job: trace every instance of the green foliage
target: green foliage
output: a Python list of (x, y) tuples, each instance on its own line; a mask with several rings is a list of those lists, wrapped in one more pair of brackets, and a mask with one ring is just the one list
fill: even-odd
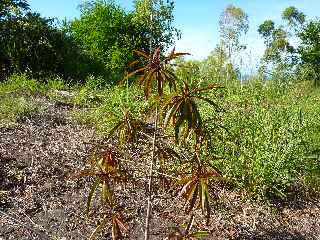
[[(97, 1), (90, 4), (82, 5), (80, 18), (70, 22), (70, 32), (85, 50), (89, 51), (94, 56), (103, 60), (106, 65), (108, 64), (109, 69), (117, 69), (118, 65), (117, 61), (121, 61), (121, 58), (126, 56), (131, 51), (141, 44), (141, 39), (134, 40), (135, 32), (136, 28), (132, 25), (131, 16), (125, 13), (125, 11), (120, 7), (111, 2), (101, 1)], [(122, 61), (122, 65), (118, 66), (123, 68), (126, 63)], [(120, 48), (124, 48), (123, 52)]]
[[(143, 26), (146, 30), (146, 35), (150, 41), (151, 47), (159, 48), (163, 50), (167, 49), (169, 46), (173, 45), (175, 40), (180, 38), (181, 35), (180, 31), (173, 26), (173, 22), (174, 18), (173, 13), (174, 5), (174, 1), (152, 0), (135, 0), (135, 8), (134, 15), (133, 19), (136, 24)], [(148, 49), (150, 53), (152, 49)]]
[(33, 94), (40, 91), (41, 88), (37, 82), (38, 81), (28, 79), (26, 75), (12, 75), (7, 82), (0, 82), (0, 122), (15, 122), (25, 117), (29, 117), (33, 114), (39, 112), (39, 107), (33, 102), (27, 98)]
[(33, 114), (39, 112), (39, 108), (33, 103), (27, 100), (26, 98), (22, 97), (3, 96), (2, 97), (0, 92), (0, 94), (0, 123), (9, 123), (16, 122), (26, 117), (30, 117)]
[(229, 62), (226, 52), (222, 49), (218, 47), (215, 50), (210, 53), (208, 57), (204, 60), (203, 65), (201, 69), (201, 76), (200, 80), (202, 78), (204, 83), (211, 83), (228, 84), (229, 82), (238, 81), (237, 77), (238, 75), (237, 71), (235, 67), (232, 63)]
[(298, 10), (298, 9), (292, 6), (285, 9), (282, 14), (282, 18), (287, 21), (290, 26), (297, 27), (301, 26), (305, 21), (306, 19), (306, 15)]
[(269, 42), (272, 35), (273, 30), (274, 32), (275, 26), (275, 25), (273, 21), (271, 20), (267, 20), (265, 21), (259, 26), (258, 30), (259, 34), (261, 34), (265, 39), (266, 37), (266, 41)]
[(23, 11), (27, 10), (29, 9), (29, 5), (28, 5), (26, 0), (2, 0), (0, 3), (0, 21), (4, 19), (20, 13)]
[(145, 31), (143, 27), (136, 25), (133, 20), (133, 13), (127, 13), (119, 6), (110, 1), (96, 1), (92, 3), (83, 5), (81, 9), (81, 15), (79, 19), (76, 19), (70, 22), (68, 27), (68, 31), (81, 46), (81, 48), (88, 52), (93, 58), (98, 59), (102, 62), (108, 74), (106, 81), (110, 83), (120, 80), (128, 62), (132, 59), (132, 51), (135, 49), (147, 49), (148, 42), (145, 36)]
[(173, 43), (172, 34), (177, 31), (172, 25), (173, 17), (172, 12), (174, 3), (166, 4), (161, 1), (152, 5), (154, 19), (152, 27), (144, 22), (144, 13), (141, 8), (144, 3), (136, 1), (136, 9), (131, 12), (126, 12), (112, 1), (105, 1), (99, 0), (91, 2), (87, 2), (82, 5), (80, 18), (64, 24), (61, 28), (57, 27), (54, 20), (41, 17), (39, 14), (30, 12), (26, 1), (6, 0), (0, 4), (0, 80), (6, 79), (11, 74), (15, 72), (28, 74), (33, 78), (44, 80), (49, 75), (56, 75), (73, 82), (82, 83), (91, 75), (96, 78), (103, 77), (104, 81), (98, 83), (100, 86), (116, 82), (124, 75), (128, 61), (133, 59), (133, 49), (149, 50), (150, 35), (163, 49)]
[[(263, 60), (266, 64), (271, 63), (275, 73), (280, 69), (287, 73), (292, 74), (294, 71), (297, 75), (296, 79), (306, 80), (306, 79), (314, 81), (317, 86), (320, 78), (318, 73), (319, 61), (319, 44), (320, 38), (319, 36), (320, 24), (318, 20), (306, 21), (306, 15), (294, 7), (288, 7), (283, 11), (282, 16), (283, 20), (287, 22), (288, 28), (281, 26), (276, 29), (274, 22), (268, 20), (259, 26), (258, 32), (265, 38), (266, 49)], [(293, 36), (299, 39), (299, 44), (297, 47), (293, 47), (290, 42), (291, 42), (290, 37)]]
[[(222, 114), (218, 124), (224, 127), (219, 130), (212, 131), (213, 142), (217, 143), (213, 146), (212, 153), (218, 157), (216, 164), (224, 176), (232, 180), (238, 188), (242, 189), (254, 198), (271, 200), (276, 198), (285, 199), (303, 191), (312, 194), (319, 184), (319, 160), (319, 156), (310, 154), (318, 150), (320, 133), (319, 129), (319, 107), (314, 105), (318, 99), (317, 95), (308, 96), (308, 91), (302, 89), (300, 84), (291, 89), (279, 91), (279, 87), (271, 82), (265, 85), (257, 83), (253, 84), (248, 84), (239, 89), (236, 85), (233, 92), (229, 85), (228, 93), (223, 100), (225, 103), (226, 113)], [(214, 113), (206, 112), (209, 116)]]
[(318, 70), (320, 65), (320, 21), (311, 21), (305, 26), (303, 30), (299, 35), (301, 42), (300, 47), (299, 45), (298, 51), (301, 57), (302, 63), (301, 69), (302, 68), (309, 69), (309, 77), (310, 79), (310, 74), (313, 79), (314, 79), (315, 85), (319, 85), (320, 81), (320, 75)]
[(240, 36), (248, 31), (249, 26), (248, 15), (240, 8), (236, 7), (232, 5), (228, 5), (223, 12), (220, 17), (219, 23), (220, 29), (220, 34), (221, 42), (220, 44), (222, 48), (227, 54), (230, 59), (234, 52), (237, 52), (245, 47), (240, 44)]
[(43, 86), (39, 84), (36, 80), (32, 79), (31, 79), (25, 74), (20, 75), (14, 74), (13, 75), (9, 77), (7, 81), (3, 82), (0, 82), (0, 94), (15, 95), (19, 94), (30, 95), (34, 94), (38, 91), (39, 93), (43, 87)]
[(225, 52), (220, 47), (216, 47), (208, 56), (207, 58), (201, 61), (194, 60), (190, 60), (178, 59), (175, 63), (175, 74), (179, 79), (183, 79), (195, 87), (197, 87), (214, 83), (219, 84), (226, 84), (230, 82), (238, 81), (237, 77), (238, 73), (234, 65), (229, 62)]
[[(157, 3), (151, 3), (144, 1), (137, 1), (135, 4), (136, 8), (132, 12), (127, 12), (112, 1), (101, 1), (99, 0), (88, 3), (82, 5), (80, 18), (70, 22), (67, 27), (68, 31), (81, 47), (94, 58), (102, 62), (106, 70), (105, 79), (106, 83), (114, 83), (123, 77), (128, 64), (133, 58), (133, 50), (140, 49), (143, 51), (148, 51), (150, 46), (150, 38), (154, 39), (154, 44), (162, 48), (166, 48), (173, 43), (172, 33), (177, 31), (172, 25), (173, 17), (172, 12), (173, 4), (165, 4), (161, 1)], [(148, 16), (152, 11), (153, 17), (152, 25), (149, 20)]]
[(290, 45), (288, 37), (288, 32), (283, 29), (282, 27), (276, 28), (274, 23), (270, 20), (267, 20), (259, 26), (258, 32), (264, 37), (266, 46), (267, 47), (264, 54), (263, 61), (278, 64), (288, 64), (289, 59), (290, 55), (294, 52), (294, 48)]
[(32, 77), (44, 80), (48, 75), (59, 75), (64, 78), (70, 80), (76, 80), (80, 82), (91, 72), (99, 70), (99, 63), (91, 59), (79, 50), (78, 46), (62, 31), (57, 28), (54, 24), (54, 20), (41, 17), (39, 14), (29, 12), (13, 17), (0, 22), (0, 63), (1, 67), (4, 71), (1, 78), (4, 78), (13, 72), (26, 73)]
[(124, 117), (123, 113), (126, 111), (130, 112), (134, 118), (140, 118), (149, 107), (149, 102), (144, 101), (143, 94), (139, 88), (134, 87), (112, 86), (99, 90), (95, 90), (85, 86), (80, 89), (78, 95), (74, 98), (74, 102), (77, 106), (90, 108), (86, 110), (74, 110), (73, 116), (78, 122), (89, 124), (93, 124), (101, 134), (105, 134), (115, 127), (119, 121), (121, 121)]

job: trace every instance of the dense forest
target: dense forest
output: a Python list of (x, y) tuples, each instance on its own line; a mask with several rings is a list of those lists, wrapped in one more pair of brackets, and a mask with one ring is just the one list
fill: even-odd
[(133, 9), (129, 11), (112, 1), (103, 0), (85, 1), (80, 7), (80, 16), (67, 22), (47, 18), (32, 10), (26, 0), (0, 0), (0, 239), (170, 239), (317, 239), (320, 235), (319, 209), (320, 175), (320, 19), (311, 19), (293, 5), (278, 13), (284, 24), (265, 19), (257, 30), (265, 45), (265, 52), (259, 63), (259, 68), (251, 74), (243, 74), (243, 67), (238, 59), (248, 46), (245, 39), (250, 23), (249, 15), (239, 6), (227, 5), (221, 12), (219, 23), (219, 42), (204, 60), (190, 59), (190, 53), (176, 51), (175, 44), (183, 33), (174, 24), (175, 1), (153, 0), (135, 0)]

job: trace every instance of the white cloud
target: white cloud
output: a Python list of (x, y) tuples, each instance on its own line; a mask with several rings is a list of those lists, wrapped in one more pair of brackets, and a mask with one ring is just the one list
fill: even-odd
[(195, 59), (202, 59), (206, 58), (209, 53), (215, 48), (216, 44), (217, 43), (212, 40), (214, 36), (207, 32), (193, 31), (189, 31), (187, 32), (183, 32), (182, 38), (176, 43), (176, 50), (179, 52), (187, 52), (191, 54), (190, 58)]

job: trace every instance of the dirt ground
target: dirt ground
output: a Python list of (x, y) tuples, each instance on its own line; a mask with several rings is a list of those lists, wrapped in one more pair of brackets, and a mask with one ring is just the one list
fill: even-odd
[[(20, 119), (16, 124), (0, 124), (0, 239), (87, 239), (93, 231), (98, 220), (94, 217), (88, 218), (85, 212), (86, 200), (90, 187), (90, 181), (83, 180), (73, 180), (69, 178), (75, 171), (83, 167), (97, 138), (94, 129), (87, 126), (79, 125), (72, 121), (69, 115), (70, 107), (57, 104), (41, 99), (44, 110), (28, 118)], [(211, 236), (206, 239), (312, 239), (320, 239), (320, 202), (316, 200), (284, 205), (263, 206), (256, 203), (244, 202), (238, 194), (222, 189), (220, 203), (216, 208), (211, 218), (209, 227), (205, 227), (204, 220), (197, 216), (194, 225), (208, 230)], [(186, 215), (175, 207), (173, 202), (169, 199), (161, 198), (154, 200), (153, 218), (151, 228), (152, 235), (151, 239), (164, 239), (166, 234), (173, 227), (186, 221)], [(128, 220), (130, 228), (127, 239), (143, 239), (143, 232), (146, 198), (143, 191), (137, 191), (134, 185), (125, 195), (129, 216)], [(100, 239), (112, 239), (107, 231)]]

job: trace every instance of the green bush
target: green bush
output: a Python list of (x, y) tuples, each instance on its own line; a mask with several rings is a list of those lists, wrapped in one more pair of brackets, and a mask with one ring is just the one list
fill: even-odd
[(314, 81), (315, 85), (320, 85), (320, 76), (319, 72), (320, 62), (320, 21), (310, 21), (299, 34), (300, 40), (301, 40), (301, 44), (298, 49), (299, 54), (300, 54), (302, 62), (302, 66), (299, 70), (304, 70), (308, 69), (309, 76), (306, 77), (310, 78)]
[(1, 73), (0, 80), (6, 78), (13, 73), (26, 73), (32, 78), (36, 78), (45, 81), (48, 76), (53, 75), (58, 75), (69, 81), (84, 82), (84, 79), (91, 74), (104, 74), (104, 67), (100, 62), (86, 54), (77, 45), (70, 36), (56, 26), (54, 20), (41, 17), (40, 14), (30, 12), (28, 9), (23, 9), (16, 14), (7, 14), (6, 17), (0, 19), (0, 63)]
[(82, 49), (89, 53), (92, 58), (97, 59), (102, 62), (108, 74), (104, 76), (106, 79), (107, 83), (113, 83), (122, 78), (127, 64), (132, 58), (132, 51), (135, 49), (145, 49), (148, 43), (143, 28), (140, 28), (135, 25), (132, 20), (132, 14), (128, 14), (120, 7), (111, 2), (100, 1), (96, 1), (91, 4), (84, 4), (81, 9), (81, 15), (79, 19), (76, 19), (70, 22), (68, 26), (68, 30), (71, 36), (75, 39)]

